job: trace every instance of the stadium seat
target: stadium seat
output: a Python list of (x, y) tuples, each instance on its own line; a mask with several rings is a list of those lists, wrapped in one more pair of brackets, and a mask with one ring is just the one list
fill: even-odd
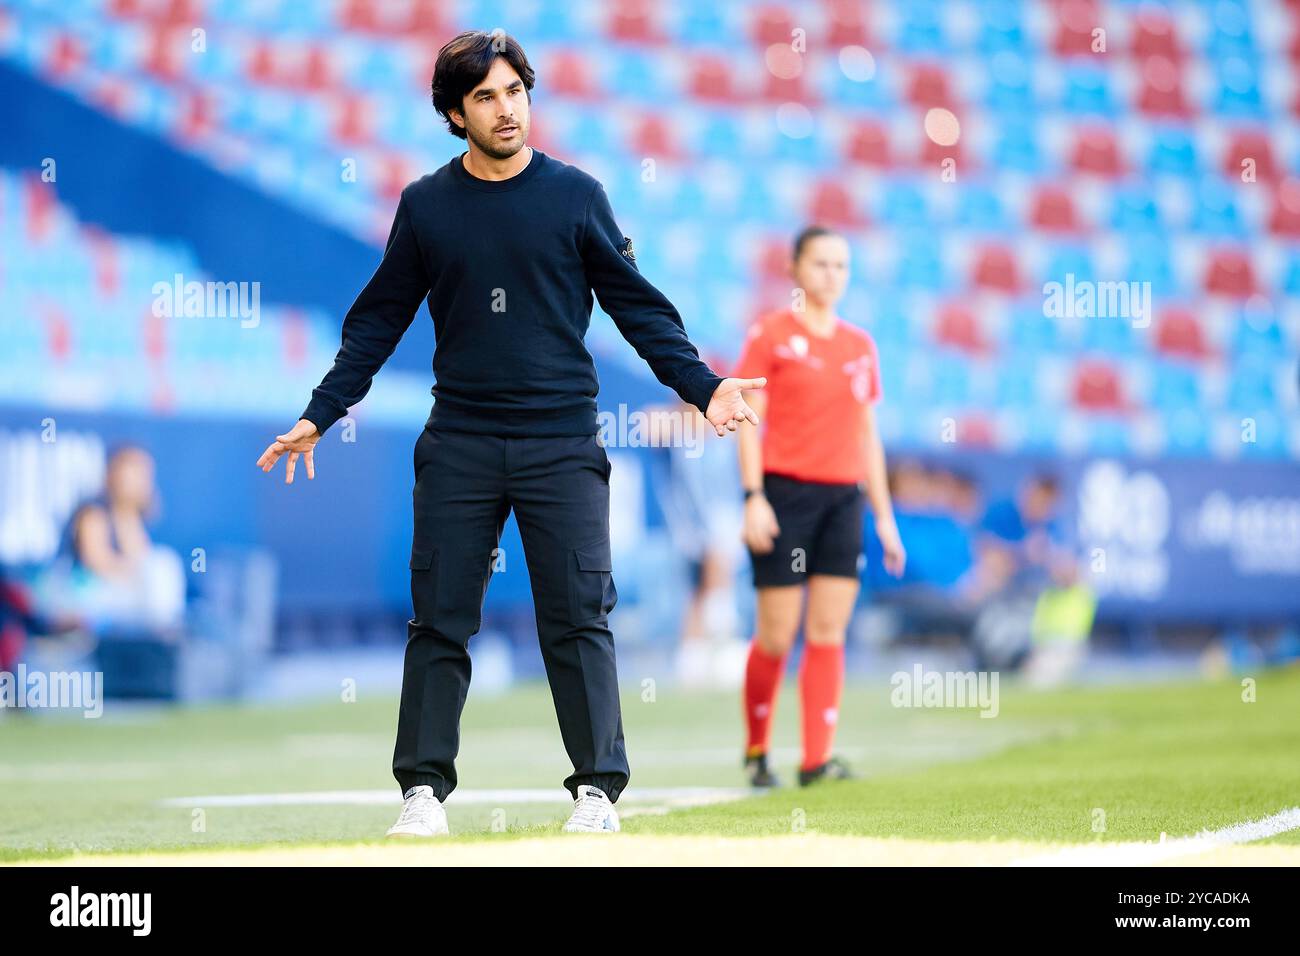
[(1189, 309), (1178, 307), (1172, 307), (1163, 311), (1156, 325), (1154, 339), (1155, 347), (1164, 355), (1173, 358), (1184, 358), (1202, 362), (1213, 353), (1205, 339), (1201, 324)]
[(879, 168), (888, 168), (892, 163), (888, 133), (884, 125), (870, 120), (864, 120), (854, 125), (846, 142), (845, 157), (848, 161), (856, 165)]
[(1101, 127), (1080, 129), (1076, 134), (1069, 163), (1075, 172), (1083, 174), (1090, 174), (1108, 178), (1119, 178), (1127, 172), (1116, 137), (1109, 128)]
[(1033, 198), (1028, 221), (1037, 229), (1048, 232), (1065, 233), (1078, 233), (1085, 227), (1076, 212), (1071, 192), (1062, 186), (1047, 185), (1039, 188)]
[(1115, 111), (1115, 105), (1111, 97), (1106, 72), (1101, 69), (1088, 66), (1071, 67), (1066, 74), (1065, 92), (1061, 104), (1062, 108), (1068, 113), (1075, 115), (1112, 116)]
[(975, 256), (971, 279), (972, 285), (979, 288), (1010, 294), (1015, 294), (1020, 291), (1022, 284), (1020, 272), (1015, 253), (1011, 248), (1003, 245), (989, 244), (980, 247)]
[(1086, 0), (1062, 0), (1053, 11), (1057, 18), (1052, 48), (1059, 57), (1096, 56), (1094, 49), (1094, 31), (1102, 25), (1101, 15), (1095, 4)]
[(1153, 138), (1147, 160), (1147, 171), (1152, 174), (1168, 174), (1191, 178), (1200, 176), (1201, 166), (1194, 139), (1190, 131), (1183, 127), (1173, 127), (1157, 128)]
[(1210, 253), (1205, 274), (1204, 285), (1205, 291), (1210, 294), (1239, 298), (1245, 298), (1255, 293), (1258, 289), (1253, 266), (1249, 255), (1244, 249), (1233, 248), (1216, 250)]
[(1153, 56), (1162, 56), (1174, 62), (1181, 62), (1186, 54), (1180, 42), (1174, 18), (1170, 15), (1172, 11), (1152, 6), (1139, 9), (1132, 18), (1131, 53), (1135, 59), (1143, 59)]
[(1164, 56), (1154, 56), (1143, 60), (1136, 106), (1144, 113), (1161, 117), (1187, 118), (1192, 111), (1185, 97), (1179, 68), (1175, 62)]
[[(1247, 181), (1274, 182), (1284, 174), (1275, 158), (1271, 136), (1266, 128), (1248, 128), (1233, 131), (1223, 157), (1222, 171), (1226, 178), (1239, 182)], [(1244, 179), (1248, 171), (1252, 179)]]
[(1127, 407), (1120, 378), (1115, 368), (1103, 362), (1095, 360), (1080, 361), (1075, 371), (1073, 390), (1073, 401), (1079, 408), (1095, 411), (1124, 411)]
[(1288, 178), (1280, 183), (1273, 195), (1273, 202), (1268, 222), (1269, 231), (1275, 235), (1290, 238), (1300, 237), (1300, 179)]
[(988, 350), (988, 344), (985, 340), (979, 322), (971, 308), (963, 302), (950, 302), (940, 307), (936, 316), (933, 332), (936, 343), (973, 355), (978, 355)]

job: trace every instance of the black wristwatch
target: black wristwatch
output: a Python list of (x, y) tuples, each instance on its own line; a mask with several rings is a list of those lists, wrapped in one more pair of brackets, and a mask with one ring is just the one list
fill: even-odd
[(744, 492), (744, 499), (747, 503), (751, 496), (764, 494), (762, 489), (746, 489)]

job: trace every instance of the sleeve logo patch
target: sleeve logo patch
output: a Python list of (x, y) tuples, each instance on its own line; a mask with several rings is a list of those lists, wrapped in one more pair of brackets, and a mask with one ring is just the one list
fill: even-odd
[(623, 256), (634, 262), (637, 260), (634, 252), (632, 238), (624, 236), (624, 247), (620, 251)]

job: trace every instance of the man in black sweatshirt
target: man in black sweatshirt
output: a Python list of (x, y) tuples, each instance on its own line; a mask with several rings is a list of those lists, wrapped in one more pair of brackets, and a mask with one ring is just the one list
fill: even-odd
[(608, 524), (610, 461), (597, 435), (597, 375), (584, 341), (595, 296), (660, 381), (701, 411), (719, 435), (759, 421), (741, 393), (765, 385), (765, 379), (721, 379), (700, 359), (675, 308), (637, 269), (632, 243), (617, 226), (603, 186), (591, 176), (526, 145), (534, 73), (518, 43), (502, 33), (467, 32), (456, 37), (439, 52), (432, 83), (433, 103), (453, 134), (467, 140), (467, 151), (403, 190), (381, 264), (345, 317), (340, 351), (297, 424), (264, 451), (258, 465), (268, 473), (287, 451), (286, 482), (292, 482), (298, 457), (314, 478), (314, 447), (324, 432), (362, 398), (426, 299), (436, 332), (434, 406), (415, 448), (414, 529), (410, 565), (414, 618), (410, 621), (393, 769), (405, 802), (391, 836), (434, 836), (448, 832), (442, 803), (455, 786), (459, 722), (470, 679), (469, 639), (477, 630), (503, 524), (514, 509), (531, 578), (539, 640), (565, 746), (575, 771), (564, 782), (576, 801), (566, 831), (611, 833), (620, 827), (613, 806), (628, 779), (609, 614), (616, 602)]

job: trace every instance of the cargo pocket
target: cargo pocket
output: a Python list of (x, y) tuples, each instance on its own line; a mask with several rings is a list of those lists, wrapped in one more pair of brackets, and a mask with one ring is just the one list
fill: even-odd
[(437, 595), (436, 550), (427, 548), (413, 547), (410, 556), (409, 567), (411, 574), (411, 592), (416, 622), (427, 623), (432, 619), (432, 613), (436, 605)]
[(612, 575), (611, 551), (609, 541), (600, 542), (574, 549), (573, 565), (570, 575), (570, 611), (572, 623), (579, 624), (587, 623), (606, 616), (617, 604), (617, 594)]

